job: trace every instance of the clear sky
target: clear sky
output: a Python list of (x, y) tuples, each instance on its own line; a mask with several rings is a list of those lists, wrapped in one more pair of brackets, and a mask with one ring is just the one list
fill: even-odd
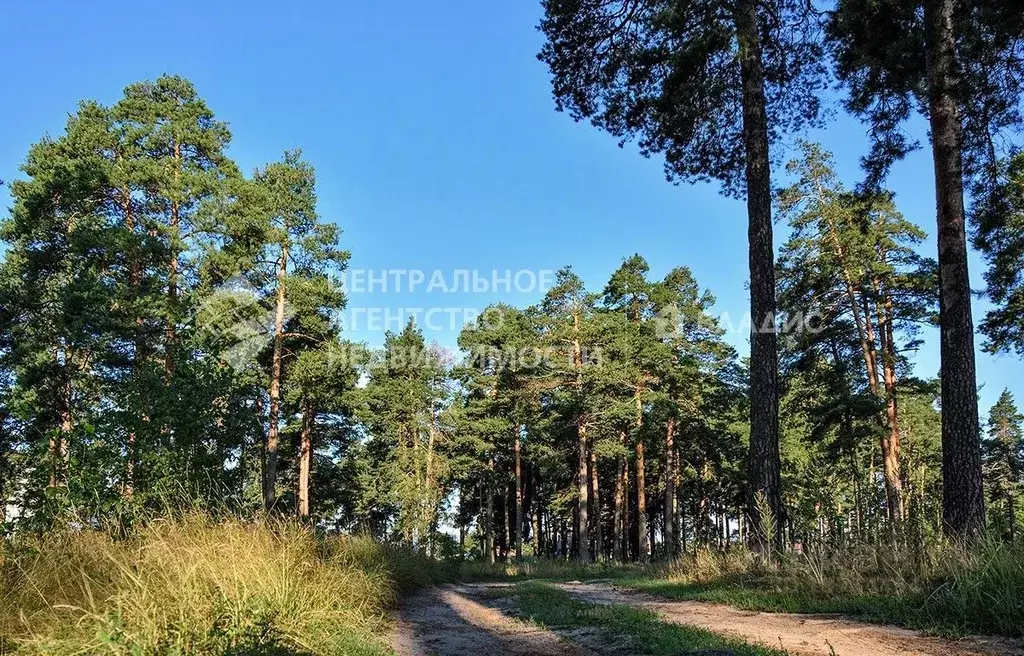
[[(0, 4), (0, 179), (13, 179), (29, 145), (45, 133), (57, 134), (80, 98), (115, 103), (126, 84), (171, 72), (190, 78), (219, 118), (228, 122), (234, 137), (229, 153), (246, 171), (280, 157), (283, 150), (298, 147), (317, 169), (321, 213), (342, 226), (353, 269), (438, 271), (451, 283), (457, 270), (550, 270), (569, 264), (597, 291), (623, 258), (635, 252), (645, 255), (658, 278), (676, 265), (686, 265), (718, 298), (716, 310), (740, 318), (748, 307), (745, 205), (719, 195), (715, 186), (666, 184), (659, 160), (646, 160), (611, 137), (554, 111), (546, 68), (534, 58), (541, 44), (539, 1), (485, 2), (474, 0), (291, 3), (259, 1), (146, 3), (122, 2), (71, 3), (35, 0)], [(478, 308), (498, 299), (521, 305), (538, 301), (541, 293), (427, 294), (423, 284), (417, 293), (352, 294), (350, 307), (387, 309), (396, 318), (402, 308)], [(930, 157), (923, 150), (896, 166), (890, 182), (903, 213), (934, 233), (934, 198)], [(822, 132), (810, 135), (835, 153), (841, 173), (851, 187), (859, 178), (857, 159), (867, 149), (859, 122), (840, 115)], [(1024, 378), (1015, 357), (978, 354), (983, 416), (1005, 386), (1024, 402)], [(932, 330), (916, 359), (918, 375), (929, 377), (938, 372), (937, 337)], [(379, 345), (383, 336), (363, 317), (348, 337)], [(441, 329), (428, 331), (428, 338), (453, 347), (456, 334), (438, 314)], [(982, 288), (980, 259), (972, 257), (972, 279), (977, 290)], [(746, 335), (738, 331), (729, 337), (743, 354), (747, 351)], [(777, 225), (776, 244), (784, 239), (784, 226)], [(984, 302), (976, 303), (975, 319), (984, 312)], [(922, 251), (935, 256), (934, 239)]]

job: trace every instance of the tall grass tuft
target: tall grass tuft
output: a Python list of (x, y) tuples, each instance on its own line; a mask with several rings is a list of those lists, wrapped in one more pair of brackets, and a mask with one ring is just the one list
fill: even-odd
[(107, 532), (67, 529), (40, 537), (21, 537), (0, 556), (0, 635), (21, 654), (182, 654), (348, 655), (389, 653), (380, 636), (386, 624), (386, 611), (400, 592), (430, 582), (433, 569), (425, 559), (357, 537), (318, 538), (307, 528), (291, 522), (266, 523), (227, 519), (217, 521), (198, 513), (175, 519), (148, 523), (126, 538)]

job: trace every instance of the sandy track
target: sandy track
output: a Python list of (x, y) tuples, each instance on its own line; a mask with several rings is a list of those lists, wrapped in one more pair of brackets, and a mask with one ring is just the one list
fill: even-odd
[(704, 628), (720, 634), (785, 650), (793, 654), (854, 656), (1024, 656), (1024, 649), (1019, 642), (1008, 639), (973, 637), (957, 641), (925, 636), (913, 631), (891, 626), (873, 625), (832, 616), (768, 613), (739, 610), (723, 605), (692, 601), (671, 601), (606, 584), (574, 582), (558, 586), (581, 600), (599, 604), (626, 604), (649, 609), (659, 613), (667, 621)]
[(425, 590), (405, 600), (398, 611), (392, 645), (399, 656), (460, 656), (478, 654), (489, 656), (588, 656), (594, 652), (569, 642), (555, 633), (509, 617), (499, 609), (482, 603), (490, 585), (464, 585), (460, 586), (444, 586)]

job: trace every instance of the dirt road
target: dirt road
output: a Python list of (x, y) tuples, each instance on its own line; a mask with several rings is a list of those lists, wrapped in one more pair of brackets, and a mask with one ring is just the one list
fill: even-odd
[(398, 612), (392, 645), (399, 656), (458, 656), (478, 654), (489, 656), (588, 656), (595, 653), (552, 632), (512, 618), (508, 600), (488, 598), (487, 592), (492, 586), (485, 584), (445, 586), (425, 590), (405, 600)]
[[(704, 628), (719, 634), (787, 651), (795, 656), (1024, 656), (1024, 649), (1019, 642), (996, 638), (940, 639), (897, 627), (872, 625), (832, 616), (766, 613), (737, 610), (728, 606), (690, 601), (671, 601), (606, 584), (572, 582), (558, 587), (581, 600), (596, 604), (625, 604), (657, 611), (665, 621)], [(514, 598), (489, 594), (498, 584), (470, 584), (429, 589), (408, 599), (398, 613), (393, 645), (399, 656), (453, 656), (462, 654), (564, 656), (595, 654), (621, 656), (632, 652), (624, 645), (592, 631), (557, 633), (514, 619)]]

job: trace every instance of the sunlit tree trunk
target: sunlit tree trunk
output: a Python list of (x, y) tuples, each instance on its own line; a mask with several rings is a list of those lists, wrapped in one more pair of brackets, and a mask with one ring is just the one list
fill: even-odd
[(298, 491), (298, 513), (300, 518), (308, 518), (310, 514), (310, 479), (312, 460), (312, 438), (315, 421), (315, 411), (310, 401), (304, 399), (303, 403), (302, 422), (300, 441)]
[(591, 448), (590, 455), (590, 472), (591, 488), (590, 492), (593, 504), (593, 510), (594, 542), (595, 544), (594, 553), (596, 560), (603, 560), (603, 541), (599, 487), (599, 478), (598, 465), (596, 451)]
[(900, 434), (897, 401), (896, 360), (895, 340), (893, 330), (892, 299), (888, 291), (875, 281), (875, 287), (880, 299), (877, 310), (879, 334), (882, 347), (882, 365), (888, 429), (882, 438), (883, 463), (890, 523), (901, 523), (905, 518), (902, 482), (899, 457), (900, 449)]
[[(60, 403), (59, 407), (60, 425), (59, 432), (51, 438), (50, 443), (52, 463), (50, 485), (52, 487), (67, 487), (70, 455), (70, 440), (74, 429), (73, 400), (74, 389), (68, 371), (65, 381), (62, 386)], [(64, 367), (69, 370), (72, 365), (70, 353), (65, 350), (65, 358)]]
[(263, 494), (265, 509), (269, 512), (273, 509), (276, 502), (276, 485), (278, 462), (280, 406), (285, 307), (285, 287), (289, 250), (287, 242), (282, 243), (277, 269), (277, 280), (272, 368), (269, 389), (269, 410), (265, 473)]
[(642, 434), (643, 422), (643, 410), (641, 397), (638, 389), (635, 395), (636, 417), (636, 463), (637, 515), (638, 551), (637, 557), (644, 562), (650, 554), (650, 546), (647, 522), (646, 504), (645, 459), (645, 447)]

